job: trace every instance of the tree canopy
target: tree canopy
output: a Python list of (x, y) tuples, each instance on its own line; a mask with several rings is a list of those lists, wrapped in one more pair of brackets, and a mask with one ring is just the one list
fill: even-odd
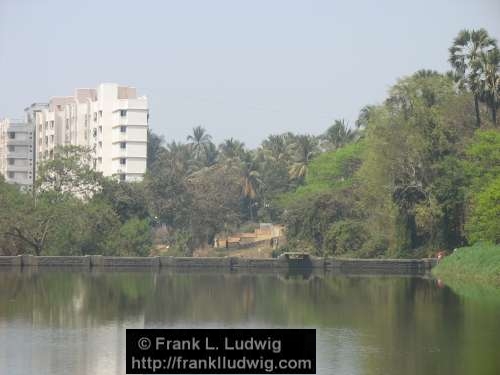
[(342, 119), (336, 119), (320, 135), (287, 133), (270, 135), (255, 149), (248, 149), (240, 139), (228, 138), (216, 145), (208, 131), (201, 126), (194, 127), (184, 142), (165, 143), (163, 137), (149, 131), (148, 166), (144, 181), (137, 183), (121, 183), (93, 171), (89, 150), (71, 146), (57, 149), (53, 158), (38, 166), (38, 179), (32, 192), (22, 192), (0, 179), (0, 253), (149, 255), (153, 242), (174, 250), (176, 254), (191, 255), (195, 249), (211, 245), (217, 235), (237, 232), (243, 225), (270, 222), (286, 224), (288, 243), (279, 250), (291, 249), (308, 250), (317, 255), (416, 257), (481, 241), (500, 242), (500, 131), (496, 114), (500, 103), (500, 53), (495, 40), (484, 29), (460, 31), (448, 50), (452, 71), (443, 73), (424, 69), (397, 80), (382, 103), (363, 106), (353, 127)]

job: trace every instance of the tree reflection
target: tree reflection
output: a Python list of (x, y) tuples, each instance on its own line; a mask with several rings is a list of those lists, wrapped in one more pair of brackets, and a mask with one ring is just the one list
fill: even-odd
[(0, 321), (24, 320), (36, 328), (84, 328), (109, 325), (126, 327), (129, 321), (140, 321), (145, 327), (165, 327), (174, 326), (192, 327), (209, 326), (316, 327), (322, 342), (318, 350), (335, 364), (351, 361), (365, 373), (410, 374), (433, 373), (488, 373), (500, 367), (500, 361), (493, 351), (499, 347), (500, 320), (498, 315), (500, 301), (463, 298), (447, 287), (439, 288), (434, 281), (422, 278), (371, 276), (344, 276), (327, 273), (262, 273), (206, 271), (199, 272), (122, 270), (118, 271), (86, 271), (47, 269), (24, 269), (0, 272)]

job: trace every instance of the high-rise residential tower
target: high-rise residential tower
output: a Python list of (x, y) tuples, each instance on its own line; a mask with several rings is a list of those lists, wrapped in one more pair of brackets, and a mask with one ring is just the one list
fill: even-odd
[(93, 166), (96, 171), (102, 172), (104, 176), (114, 176), (123, 181), (137, 181), (142, 179), (146, 170), (148, 117), (149, 111), (147, 97), (138, 97), (135, 88), (111, 83), (102, 84), (96, 89), (75, 89), (75, 96), (63, 97), (53, 97), (48, 104), (42, 104), (36, 103), (26, 109), (26, 117), (30, 119), (35, 127), (36, 139), (35, 156), (37, 164), (45, 160), (53, 158), (57, 146), (72, 145), (87, 147), (91, 150), (93, 159)]
[(33, 182), (34, 165), (33, 156), (33, 129), (32, 125), (21, 120), (5, 119), (0, 121), (0, 172), (8, 182), (19, 185), (22, 189), (31, 189)]

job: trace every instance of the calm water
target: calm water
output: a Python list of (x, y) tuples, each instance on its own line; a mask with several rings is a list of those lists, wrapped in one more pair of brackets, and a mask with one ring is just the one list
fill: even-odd
[(318, 374), (500, 374), (500, 303), (493, 299), (460, 297), (447, 287), (438, 287), (436, 281), (424, 278), (365, 276), (341, 276), (325, 273), (304, 275), (253, 273), (189, 272), (147, 272), (131, 271), (101, 272), (55, 270), (25, 271), (9, 271), (0, 269), (0, 374), (75, 374), (125, 374), (125, 328), (186, 327), (242, 327), (317, 327)]

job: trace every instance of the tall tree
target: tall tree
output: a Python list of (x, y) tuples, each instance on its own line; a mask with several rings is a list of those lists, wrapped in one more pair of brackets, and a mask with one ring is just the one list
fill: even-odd
[(157, 162), (156, 173), (148, 173), (145, 178), (144, 184), (148, 200), (149, 209), (153, 217), (170, 226), (181, 226), (186, 225), (189, 212), (190, 202), (190, 195), (187, 191), (185, 181), (187, 176), (193, 171), (190, 148), (189, 146), (174, 142), (168, 144), (166, 150)]
[(217, 148), (214, 143), (210, 142), (205, 146), (205, 152), (203, 160), (203, 164), (205, 167), (209, 167), (216, 164), (218, 161), (219, 156), (219, 152)]
[(467, 149), (466, 168), (470, 181), (469, 197), (470, 201), (470, 210), (465, 227), (468, 237), (471, 242), (483, 241), (491, 241), (496, 243), (500, 243), (500, 131), (496, 130), (476, 131), (472, 140)]
[(477, 62), (482, 54), (496, 48), (496, 41), (490, 37), (485, 29), (482, 28), (477, 30), (461, 30), (449, 50), (450, 55), (449, 60), (455, 71), (455, 77), (460, 86), (469, 90), (473, 93), (476, 116), (476, 126), (480, 128), (481, 122), (479, 102), (481, 95), (480, 71), (476, 70)]
[(313, 157), (317, 152), (317, 140), (314, 136), (308, 135), (300, 135), (297, 136), (293, 145), (294, 157), (294, 162), (290, 169), (290, 176), (296, 179), (300, 179), (304, 178), (307, 174), (308, 167), (309, 163)]
[(256, 203), (257, 198), (258, 190), (262, 182), (258, 168), (257, 162), (255, 158), (251, 153), (247, 152), (244, 157), (241, 164), (241, 193), (242, 197), (248, 201), (248, 207), (250, 216), (250, 220), (254, 220), (254, 207)]
[(187, 188), (192, 198), (192, 201), (189, 208), (189, 220), (186, 226), (189, 230), (192, 237), (192, 241), (191, 245), (195, 247), (205, 246), (213, 241), (215, 235), (229, 226), (237, 226), (240, 218), (239, 213), (240, 196), (241, 188), (239, 181), (239, 175), (240, 171), (236, 163), (226, 164), (219, 163), (211, 167), (203, 168), (191, 174), (186, 180)]
[(237, 140), (233, 138), (229, 138), (229, 139), (224, 140), (224, 142), (219, 145), (219, 149), (222, 155), (225, 159), (238, 158), (239, 158), (243, 155), (245, 150), (245, 146), (244, 143)]
[(188, 135), (187, 140), (191, 142), (189, 144), (192, 150), (194, 156), (197, 160), (201, 160), (204, 156), (206, 149), (211, 142), (212, 137), (208, 134), (204, 128), (200, 126), (198, 126), (192, 129), (193, 132), (192, 135)]
[(288, 159), (290, 150), (289, 151), (289, 146), (287, 143), (287, 136), (282, 134), (276, 135), (270, 135), (267, 139), (262, 142), (262, 146), (264, 153), (268, 158), (272, 158), (275, 161), (280, 162)]
[(341, 119), (342, 120), (335, 120), (334, 124), (328, 128), (326, 132), (323, 134), (322, 139), (326, 142), (328, 150), (329, 149), (335, 150), (347, 144), (354, 140), (356, 136), (356, 132), (351, 130), (345, 120)]
[(102, 174), (96, 171), (92, 168), (91, 153), (89, 149), (78, 146), (62, 146), (55, 149), (55, 158), (44, 162), (39, 167), (37, 180), (35, 184), (38, 192), (52, 191), (58, 194), (53, 197), (60, 197), (64, 194), (76, 195), (81, 198), (90, 199), (94, 194), (102, 189)]
[(164, 137), (158, 135), (151, 130), (148, 130), (148, 136), (147, 159), (147, 170), (151, 170), (156, 160), (158, 160), (160, 153), (164, 150), (163, 145), (164, 141)]
[(489, 108), (491, 112), (493, 124), (497, 125), (497, 110), (500, 104), (500, 51), (497, 47), (487, 52), (481, 53), (479, 59), (474, 62), (473, 69), (480, 72), (480, 90), (483, 100)]
[(192, 150), (190, 146), (188, 145), (173, 141), (167, 145), (166, 150), (161, 156), (158, 162), (163, 168), (169, 168), (175, 171), (175, 173), (182, 174), (188, 174), (193, 169)]

